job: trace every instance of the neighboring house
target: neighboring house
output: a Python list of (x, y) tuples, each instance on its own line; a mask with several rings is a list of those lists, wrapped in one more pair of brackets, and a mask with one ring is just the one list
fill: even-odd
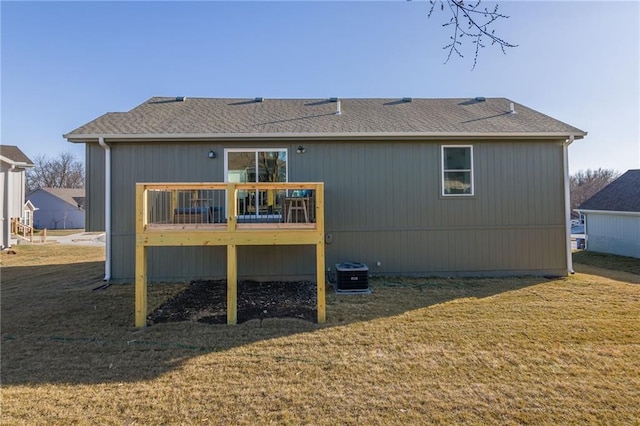
[[(368, 264), (372, 274), (436, 276), (567, 275), (571, 268), (567, 145), (586, 136), (586, 132), (504, 98), (440, 99), (273, 99), (159, 98), (152, 98), (128, 112), (106, 114), (64, 135), (70, 142), (86, 143), (87, 197), (87, 231), (107, 230), (107, 278), (131, 281), (135, 274), (135, 183), (140, 182), (228, 182), (256, 179), (260, 172), (259, 154), (267, 152), (280, 163), (279, 180), (290, 182), (324, 182), (326, 265), (332, 268), (338, 262), (357, 261)], [(148, 277), (154, 281), (226, 276), (226, 247), (151, 247), (148, 259)], [(314, 252), (294, 246), (240, 247), (238, 272), (244, 277), (287, 279), (314, 271)]]
[(34, 227), (38, 229), (80, 229), (85, 227), (85, 212), (84, 208), (85, 200), (85, 190), (74, 188), (39, 188), (26, 194), (26, 198), (34, 204), (38, 209), (34, 214)]
[(628, 171), (580, 205), (576, 210), (585, 216), (586, 250), (619, 255), (640, 258), (640, 169)]
[(2, 205), (0, 207), (0, 244), (1, 248), (6, 248), (11, 246), (11, 220), (23, 219), (25, 215), (24, 207), (25, 203), (26, 169), (34, 166), (33, 162), (16, 146), (6, 145), (0, 145), (0, 197)]
[(21, 224), (22, 223), (31, 227), (34, 227), (34, 218), (35, 212), (39, 209), (36, 207), (27, 199), (24, 205), (23, 206), (23, 215), (21, 220)]

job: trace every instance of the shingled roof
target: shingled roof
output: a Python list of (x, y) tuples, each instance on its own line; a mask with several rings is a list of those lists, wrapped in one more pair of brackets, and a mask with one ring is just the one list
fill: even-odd
[(514, 102), (515, 113), (510, 112), (512, 101), (504, 98), (444, 99), (339, 99), (341, 114), (336, 114), (338, 107), (337, 99), (261, 99), (181, 98), (154, 97), (127, 112), (108, 113), (64, 135), (71, 142), (95, 141), (100, 137), (113, 140), (137, 140), (162, 138), (193, 139), (283, 138), (320, 138), (457, 137), (471, 136), (476, 137), (569, 137), (582, 138), (586, 132)]
[(29, 196), (38, 191), (42, 191), (48, 193), (53, 196), (69, 204), (74, 207), (80, 208), (84, 208), (85, 200), (85, 188), (61, 188), (41, 187), (32, 191), (26, 195), (26, 198), (29, 198)]
[(34, 165), (32, 161), (16, 146), (8, 145), (0, 145), (0, 155), (2, 158), (2, 160), (15, 165), (19, 165), (23, 167), (33, 167)]
[(585, 211), (591, 210), (604, 211), (629, 212), (640, 212), (640, 168), (628, 171), (580, 205), (577, 209)]

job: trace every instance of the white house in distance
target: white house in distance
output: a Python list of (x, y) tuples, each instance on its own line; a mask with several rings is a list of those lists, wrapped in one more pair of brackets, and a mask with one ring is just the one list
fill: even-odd
[(0, 202), (2, 203), (0, 207), (0, 244), (1, 248), (6, 248), (11, 246), (11, 219), (24, 218), (26, 173), (26, 169), (30, 168), (34, 166), (33, 162), (16, 146), (8, 145), (0, 145)]
[(585, 216), (586, 250), (619, 255), (640, 258), (640, 169), (628, 171), (580, 205), (576, 210)]
[(43, 187), (32, 191), (26, 195), (27, 200), (39, 209), (34, 212), (34, 227), (38, 229), (80, 229), (85, 227), (85, 190), (81, 188), (49, 188)]

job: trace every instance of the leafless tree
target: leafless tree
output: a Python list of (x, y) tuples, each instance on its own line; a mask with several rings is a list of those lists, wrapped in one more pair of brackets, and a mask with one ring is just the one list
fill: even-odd
[(484, 8), (481, 0), (468, 1), (460, 0), (429, 0), (431, 5), (428, 15), (429, 19), (438, 8), (442, 13), (450, 14), (450, 19), (442, 26), (452, 28), (453, 34), (450, 38), (450, 43), (444, 47), (448, 52), (445, 64), (449, 61), (454, 53), (461, 58), (465, 57), (461, 50), (464, 38), (468, 38), (474, 46), (473, 70), (476, 67), (480, 50), (485, 47), (486, 42), (500, 47), (502, 52), (506, 54), (506, 49), (518, 46), (508, 42), (495, 34), (495, 30), (491, 27), (498, 21), (510, 17), (499, 12), (497, 3), (492, 9)]
[(44, 155), (38, 155), (34, 161), (34, 167), (27, 171), (26, 188), (27, 192), (34, 190), (40, 187), (65, 188), (84, 188), (85, 179), (84, 166), (82, 162), (76, 160), (75, 156), (68, 152), (63, 152), (53, 159), (49, 159)]
[(620, 173), (612, 169), (604, 169), (600, 168), (596, 170), (587, 169), (585, 172), (581, 170), (570, 176), (570, 187), (571, 209), (572, 211), (585, 201), (602, 189), (618, 177), (620, 176)]

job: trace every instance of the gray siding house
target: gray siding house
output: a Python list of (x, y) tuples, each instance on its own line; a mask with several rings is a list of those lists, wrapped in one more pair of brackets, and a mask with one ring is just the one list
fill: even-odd
[(580, 205), (576, 210), (585, 216), (586, 250), (619, 255), (640, 258), (640, 169), (628, 171)]
[(34, 166), (33, 162), (16, 146), (10, 145), (0, 145), (0, 202), (2, 203), (0, 207), (0, 248), (6, 248), (11, 246), (11, 219), (22, 219), (26, 216), (24, 208), (25, 202), (26, 170)]
[[(107, 230), (106, 279), (130, 281), (134, 278), (135, 222), (135, 182), (240, 182), (258, 180), (260, 153), (274, 153), (285, 166), (278, 179), (289, 182), (324, 182), (326, 265), (353, 260), (368, 264), (372, 274), (438, 276), (565, 275), (571, 270), (567, 146), (587, 133), (505, 98), (445, 99), (239, 99), (154, 97), (127, 112), (106, 114), (64, 135), (70, 142), (86, 144), (87, 231)], [(148, 277), (156, 281), (226, 276), (225, 247), (151, 247), (148, 258)], [(314, 249), (289, 246), (239, 247), (238, 270), (242, 278), (281, 279), (314, 275)]]
[(33, 226), (37, 229), (80, 229), (85, 227), (85, 212), (84, 208), (85, 198), (85, 190), (81, 188), (39, 188), (32, 191), (26, 195), (26, 199), (30, 201), (38, 210), (34, 212)]

